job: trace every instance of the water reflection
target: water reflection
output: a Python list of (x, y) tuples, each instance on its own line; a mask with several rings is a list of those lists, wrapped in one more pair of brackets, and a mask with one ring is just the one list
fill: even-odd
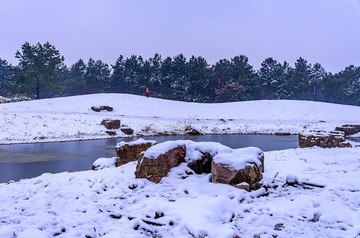
[[(7, 145), (0, 145), (0, 182), (35, 177), (44, 173), (53, 173), (69, 171), (78, 171), (90, 169), (93, 162), (100, 157), (115, 157), (115, 145), (121, 141), (131, 141), (139, 138), (120, 138), (118, 139), (97, 140), (68, 142), (45, 143), (29, 144)], [(254, 135), (202, 135), (198, 136), (172, 136), (145, 137), (143, 138), (155, 140), (159, 143), (169, 140), (177, 140), (210, 141), (219, 142), (232, 148), (237, 148), (251, 146), (255, 146), (260, 148), (265, 151), (285, 149), (298, 147), (298, 136), (292, 136)]]

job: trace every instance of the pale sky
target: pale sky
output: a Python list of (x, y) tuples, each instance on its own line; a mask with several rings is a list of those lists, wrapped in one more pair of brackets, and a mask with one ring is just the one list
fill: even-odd
[(229, 59), (237, 55), (243, 54), (249, 57), (249, 61), (257, 70), (265, 58), (270, 57), (282, 62), (286, 60), (293, 66), (297, 58), (302, 57), (313, 63), (320, 62), (329, 72), (337, 72), (352, 64), (360, 67), (360, 0), (190, 0), (56, 0), (0, 0), (0, 58), (5, 59), (12, 64), (16, 64), (15, 53), (24, 42), (36, 43), (50, 41), (65, 57), (65, 63), (69, 66), (81, 58), (87, 61), (90, 57), (101, 60), (109, 64), (114, 64), (119, 55), (129, 56), (133, 54), (142, 56), (146, 59), (158, 53), (164, 58), (182, 53), (188, 58), (192, 55), (205, 57), (212, 64), (223, 58)]

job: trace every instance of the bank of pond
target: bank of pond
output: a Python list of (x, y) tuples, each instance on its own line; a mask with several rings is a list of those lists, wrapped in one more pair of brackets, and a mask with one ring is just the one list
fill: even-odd
[[(115, 157), (115, 147), (118, 142), (123, 141), (127, 142), (139, 139), (135, 137), (133, 138), (122, 138), (99, 140), (45, 143), (4, 145), (0, 145), (0, 182), (6, 182), (12, 180), (16, 180), (35, 177), (45, 173), (73, 172), (91, 169), (92, 163), (97, 159), (101, 157)], [(299, 145), (298, 135), (281, 136), (273, 135), (208, 135), (188, 136), (181, 135), (177, 136), (151, 136), (142, 138), (149, 140), (155, 140), (159, 143), (170, 140), (190, 140), (198, 142), (203, 141), (207, 141), (218, 142), (231, 148), (239, 148), (251, 146), (257, 147), (264, 151), (279, 150), (293, 148), (297, 148)]]

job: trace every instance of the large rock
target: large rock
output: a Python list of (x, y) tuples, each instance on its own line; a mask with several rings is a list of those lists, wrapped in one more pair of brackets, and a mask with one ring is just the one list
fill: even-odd
[(336, 127), (335, 130), (338, 131), (343, 131), (345, 134), (345, 136), (350, 135), (356, 134), (356, 133), (360, 132), (360, 125), (343, 125), (340, 127)]
[(120, 129), (124, 134), (131, 135), (132, 135), (134, 131), (132, 131), (134, 130), (128, 127), (123, 127)]
[(107, 111), (113, 111), (113, 108), (109, 106), (92, 106), (91, 109), (96, 112), (99, 112), (104, 110)]
[(137, 161), (140, 157), (141, 152), (145, 151), (152, 146), (156, 144), (156, 140), (150, 140), (138, 139), (138, 140), (130, 142), (121, 142), (117, 144), (116, 151), (117, 157), (115, 165), (117, 167), (132, 161)]
[(117, 135), (116, 131), (105, 131), (108, 135), (113, 136)]
[(263, 152), (259, 149), (254, 147), (247, 147), (249, 148), (236, 149), (229, 153), (221, 153), (215, 156), (212, 163), (211, 174), (212, 172), (212, 182), (228, 184), (239, 188), (248, 190), (248, 191), (260, 188), (260, 182), (263, 177), (262, 173), (264, 170), (264, 156)]
[(120, 128), (120, 124), (121, 124), (120, 120), (116, 119), (115, 120), (113, 119), (104, 119), (103, 121), (102, 119), (101, 125), (104, 125), (107, 129), (111, 130)]
[(324, 148), (342, 147), (351, 147), (350, 143), (347, 143), (345, 139), (345, 133), (341, 131), (333, 131), (335, 132), (331, 132), (327, 135), (311, 135), (307, 136), (299, 135), (299, 145), (301, 148), (317, 146)]
[[(154, 146), (148, 149), (143, 155), (142, 159), (140, 159), (135, 172), (135, 178), (145, 178), (155, 183), (159, 183), (163, 177), (167, 176), (170, 169), (177, 166), (183, 162), (185, 162), (186, 147), (180, 143), (175, 141), (169, 141)], [(164, 153), (162, 152), (167, 151)]]
[(211, 173), (211, 166), (213, 157), (219, 153), (227, 153), (232, 152), (231, 148), (216, 142), (195, 142), (191, 141), (186, 143), (186, 147), (187, 155), (185, 159), (187, 163), (189, 168), (191, 168), (194, 172), (198, 174), (207, 173)]
[(208, 153), (203, 153), (201, 159), (193, 161), (188, 164), (188, 167), (192, 169), (196, 174), (209, 173), (211, 173), (211, 168), (213, 157)]

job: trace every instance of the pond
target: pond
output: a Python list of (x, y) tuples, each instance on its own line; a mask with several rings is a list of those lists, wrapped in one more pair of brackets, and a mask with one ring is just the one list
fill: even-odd
[[(116, 157), (115, 148), (116, 144), (121, 141), (131, 141), (139, 138), (116, 138), (118, 139), (95, 140), (66, 142), (44, 143), (26, 144), (0, 145), (0, 182), (5, 182), (11, 180), (16, 180), (35, 177), (45, 173), (55, 173), (68, 171), (71, 172), (91, 169), (92, 163), (97, 159), (101, 157)], [(258, 147), (264, 151), (285, 149), (298, 147), (298, 136), (294, 135), (290, 136), (258, 135), (201, 135), (199, 136), (162, 136), (142, 137), (145, 139), (155, 140), (159, 143), (169, 140), (179, 140), (210, 141), (219, 142), (232, 148), (238, 148), (252, 146)]]

